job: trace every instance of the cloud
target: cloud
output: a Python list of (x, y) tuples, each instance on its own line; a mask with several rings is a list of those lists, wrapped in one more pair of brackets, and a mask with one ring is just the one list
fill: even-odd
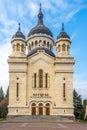
[(11, 48), (10, 39), (5, 39), (3, 44), (0, 44), (0, 86), (2, 86), (5, 92), (9, 84), (8, 82), (9, 82), (8, 78), (9, 80), (8, 71), (8, 66), (7, 61), (8, 57), (11, 53)]
[(74, 31), (74, 32), (71, 37), (71, 41), (75, 38), (78, 32), (78, 30)]
[(74, 83), (74, 87), (79, 94), (81, 95), (82, 99), (87, 99), (87, 81), (78, 81), (80, 82), (75, 81)]

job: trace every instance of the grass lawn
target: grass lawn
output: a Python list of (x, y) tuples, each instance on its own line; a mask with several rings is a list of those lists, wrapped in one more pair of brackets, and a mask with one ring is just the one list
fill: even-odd
[(80, 123), (87, 123), (87, 120), (79, 120)]
[(5, 120), (4, 119), (4, 118), (0, 118), (0, 122)]

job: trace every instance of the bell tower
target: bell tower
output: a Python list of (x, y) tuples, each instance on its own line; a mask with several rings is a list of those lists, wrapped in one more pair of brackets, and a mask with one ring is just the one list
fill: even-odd
[(26, 51), (26, 40), (24, 35), (21, 31), (20, 24), (19, 25), (18, 30), (13, 36), (11, 41), (12, 47), (12, 53), (9, 57), (8, 61), (9, 67), (9, 106), (8, 104), (9, 114), (7, 115), (12, 115), (12, 111), (13, 112), (15, 116), (18, 113), (19, 109), (19, 107), (25, 107), (26, 105), (26, 90), (27, 82), (26, 84), (27, 76), (27, 57), (25, 53)]
[(64, 23), (62, 23), (62, 30), (58, 36), (57, 35), (56, 48), (56, 56), (61, 57), (65, 57), (70, 56), (70, 45), (71, 43), (70, 38), (66, 32), (64, 30)]
[(26, 42), (24, 34), (21, 32), (20, 23), (19, 24), (18, 31), (14, 34), (11, 41), (12, 47), (12, 55), (10, 56), (15, 56), (16, 57), (21, 56), (25, 56), (26, 50)]

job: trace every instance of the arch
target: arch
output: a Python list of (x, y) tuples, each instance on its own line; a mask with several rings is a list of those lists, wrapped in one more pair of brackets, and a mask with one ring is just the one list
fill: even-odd
[(43, 88), (43, 70), (41, 68), (39, 71), (39, 88)]
[(45, 88), (48, 88), (48, 73), (46, 73), (45, 76)]
[(46, 45), (46, 41), (44, 39), (43, 44), (44, 48)]
[(31, 113), (32, 115), (36, 115), (36, 105), (37, 104), (33, 103), (31, 105)]
[(50, 43), (50, 50), (52, 50), (52, 45)]
[(39, 44), (40, 43), (43, 41), (39, 40)]
[(34, 88), (38, 87), (37, 86), (36, 83), (37, 85), (37, 75), (38, 74), (34, 73)]
[(60, 52), (60, 45), (58, 45), (58, 52)]
[(37, 114), (42, 115), (43, 115), (43, 104), (41, 103), (39, 103), (38, 107), (38, 111), (39, 113)]
[(47, 42), (47, 46), (49, 49), (49, 42)]
[(46, 108), (46, 115), (50, 115), (50, 104), (48, 103), (47, 102), (45, 106)]
[(62, 46), (62, 51), (65, 51), (66, 47), (66, 45), (64, 43)]
[(36, 39), (35, 44), (35, 46), (36, 48), (38, 43)]
[(17, 43), (17, 51), (20, 51), (20, 45), (21, 44)]
[(31, 45), (33, 49), (33, 47), (34, 43), (32, 41)]

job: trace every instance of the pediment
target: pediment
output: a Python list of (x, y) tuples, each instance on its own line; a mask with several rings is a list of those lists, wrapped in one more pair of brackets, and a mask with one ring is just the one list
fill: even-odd
[(28, 61), (32, 64), (34, 64), (40, 62), (44, 63), (45, 61), (46, 64), (50, 64), (51, 62), (51, 65), (54, 61), (54, 57), (49, 56), (49, 55), (44, 52), (45, 53), (39, 53), (37, 52), (36, 54), (31, 57), (30, 57)]

